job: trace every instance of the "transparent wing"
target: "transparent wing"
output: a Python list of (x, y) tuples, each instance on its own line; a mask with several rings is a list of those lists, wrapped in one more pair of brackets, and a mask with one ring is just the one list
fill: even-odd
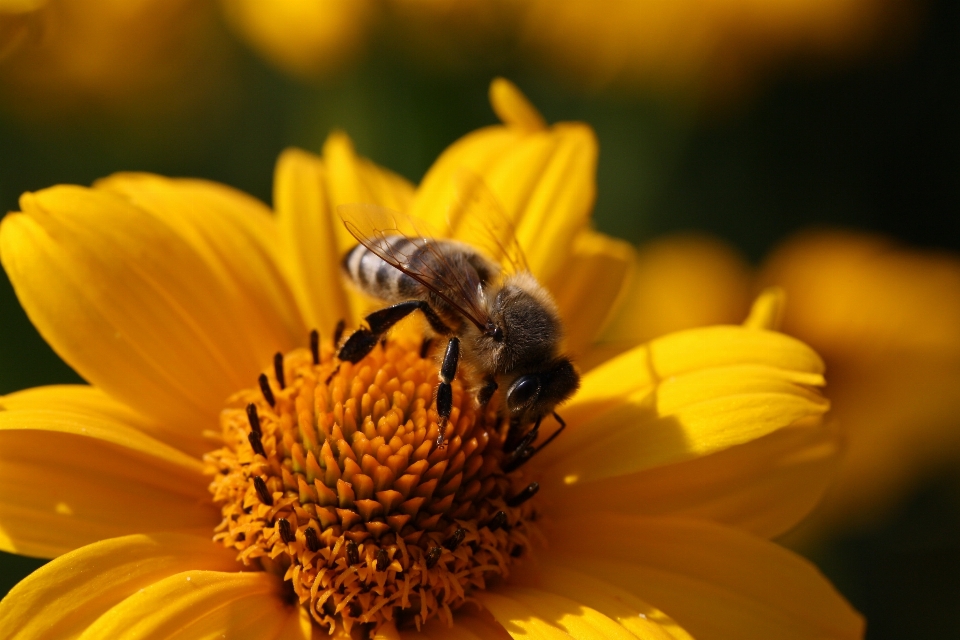
[[(475, 267), (465, 260), (463, 252), (454, 250), (458, 245), (453, 241), (435, 239), (421, 221), (376, 205), (364, 204), (346, 204), (338, 207), (338, 211), (347, 229), (360, 243), (387, 263), (415, 280), (436, 294), (465, 318), (484, 332), (491, 324), (483, 298), (484, 292), (481, 279)], [(406, 238), (407, 242), (396, 242), (398, 235)]]
[(455, 194), (455, 199), (448, 212), (448, 220), (452, 235), (471, 238), (471, 242), (511, 272), (529, 271), (528, 263), (516, 236), (515, 225), (499, 201), (480, 176), (466, 169), (460, 169), (453, 175)]

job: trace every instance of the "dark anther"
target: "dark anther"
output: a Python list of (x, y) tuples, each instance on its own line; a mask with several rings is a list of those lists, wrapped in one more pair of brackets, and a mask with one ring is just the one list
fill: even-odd
[(310, 552), (317, 552), (320, 548), (320, 542), (316, 530), (312, 527), (308, 527), (304, 533), (307, 547)]
[(276, 378), (280, 389), (283, 390), (285, 387), (284, 362), (284, 357), (282, 353), (279, 352), (274, 355), (274, 369)]
[(345, 329), (346, 325), (345, 320), (342, 319), (338, 321), (336, 326), (333, 339), (333, 343), (335, 347), (339, 345)]
[(357, 545), (353, 540), (348, 540), (345, 545), (346, 549), (346, 553), (347, 559), (349, 565), (354, 565), (359, 564), (360, 560), (359, 554), (359, 550)]
[(240, 542), (245, 541), (246, 537), (244, 532), (240, 532), (235, 536), (235, 540)]
[(325, 382), (326, 385), (329, 385), (335, 375), (339, 372), (340, 367), (339, 363), (328, 377)]
[(252, 431), (258, 434), (262, 434), (259, 418), (257, 411), (256, 405), (252, 403), (247, 405), (246, 410), (249, 423)]
[(379, 341), (379, 344), (381, 348), (385, 350), (386, 349), (387, 341), (386, 337), (382, 337)]
[(487, 527), (492, 533), (504, 526), (507, 522), (507, 514), (501, 510), (496, 513), (492, 518), (487, 525)]
[(422, 341), (420, 349), (420, 356), (422, 359), (427, 357), (430, 348), (433, 341), (429, 336)]
[(524, 552), (524, 547), (521, 545), (517, 545), (511, 550), (510, 555), (515, 558), (518, 558), (522, 556)]
[(265, 399), (271, 407), (275, 407), (276, 401), (274, 395), (270, 387), (268, 377), (264, 374), (260, 374), (258, 380), (261, 391)]
[(462, 528), (458, 528), (448, 539), (443, 542), (443, 546), (452, 552), (456, 550), (462, 542), (466, 534), (466, 530)]
[(252, 513), (252, 507), (250, 506), (243, 508), (243, 512), (248, 515)]
[(279, 518), (277, 522), (280, 535), (283, 542), (289, 544), (295, 541), (296, 538), (291, 528), (290, 522), (284, 518)]
[(376, 570), (381, 572), (386, 570), (390, 564), (390, 560), (386, 549), (381, 548), (377, 553), (376, 562)]
[(501, 470), (505, 473), (510, 473), (525, 464), (533, 455), (537, 451), (530, 447), (527, 447), (519, 449), (508, 457)]
[(532, 497), (539, 491), (539, 485), (537, 482), (533, 482), (517, 494), (506, 501), (506, 502), (509, 507), (515, 507), (519, 506)]
[(320, 363), (319, 344), (319, 332), (315, 329), (310, 332), (310, 348), (314, 365), (318, 365)]
[(268, 489), (264, 480), (258, 476), (254, 476), (253, 481), (256, 491), (261, 501), (268, 506), (273, 506), (273, 499)]
[(429, 569), (435, 567), (439, 560), (442, 553), (442, 547), (433, 547), (426, 553), (426, 567)]
[(266, 458), (266, 454), (262, 444), (260, 433), (255, 431), (251, 431), (248, 435), (248, 439), (252, 448), (255, 453), (260, 455)]

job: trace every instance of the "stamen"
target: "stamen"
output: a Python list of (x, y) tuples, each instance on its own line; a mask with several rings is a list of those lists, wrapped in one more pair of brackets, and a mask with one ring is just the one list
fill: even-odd
[(264, 480), (258, 476), (254, 476), (253, 481), (254, 487), (261, 501), (268, 506), (273, 506), (273, 499), (268, 489)]
[(348, 540), (345, 545), (346, 549), (346, 553), (347, 559), (349, 565), (355, 565), (359, 564), (360, 560), (359, 551), (357, 544), (352, 540)]
[(294, 542), (296, 538), (291, 529), (290, 522), (284, 518), (279, 518), (277, 522), (278, 528), (282, 541), (287, 544)]
[(255, 453), (260, 455), (266, 457), (266, 454), (262, 444), (260, 432), (259, 434), (257, 431), (251, 431), (248, 435), (248, 439), (251, 447)]
[(259, 417), (257, 411), (256, 405), (252, 403), (247, 405), (246, 409), (248, 420), (251, 430), (259, 435), (262, 434)]
[(320, 336), (318, 330), (314, 329), (310, 332), (310, 348), (313, 364), (318, 365), (320, 364), (319, 341)]
[(507, 505), (511, 507), (518, 507), (537, 493), (539, 489), (539, 484), (536, 482), (532, 482), (520, 492), (506, 501)]
[(385, 571), (388, 567), (390, 562), (388, 554), (386, 549), (381, 548), (378, 552), (376, 562), (376, 570), (381, 572)]
[(442, 554), (442, 547), (433, 547), (426, 553), (426, 565), (427, 569), (431, 569), (436, 566)]
[(443, 542), (443, 546), (452, 552), (455, 551), (462, 542), (467, 532), (462, 528), (458, 528), (448, 539)]
[(284, 362), (284, 357), (282, 353), (279, 352), (274, 355), (274, 361), (273, 359), (275, 375), (278, 382), (278, 385), (281, 390), (285, 389)]
[(304, 533), (305, 535), (306, 545), (309, 551), (316, 552), (320, 550), (321, 545), (315, 529), (309, 526)]
[(340, 345), (341, 339), (345, 330), (346, 326), (345, 320), (341, 319), (338, 322), (335, 328), (333, 340), (334, 347)]
[(270, 386), (268, 378), (266, 374), (261, 373), (258, 379), (259, 385), (264, 398), (271, 407), (276, 407), (276, 401), (274, 395)]
[(507, 515), (505, 511), (498, 511), (486, 526), (492, 532), (494, 532), (502, 527), (506, 524), (507, 520)]

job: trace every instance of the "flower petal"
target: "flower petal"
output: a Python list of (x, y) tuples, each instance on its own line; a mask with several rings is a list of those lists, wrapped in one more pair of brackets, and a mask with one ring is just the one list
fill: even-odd
[(836, 429), (816, 425), (784, 428), (752, 441), (709, 455), (678, 463), (590, 482), (551, 485), (543, 492), (548, 510), (560, 516), (604, 511), (638, 515), (680, 515), (730, 525), (766, 538), (773, 538), (789, 530), (813, 510), (834, 478), (840, 459), (839, 437)]
[[(444, 151), (425, 176), (411, 206), (411, 216), (426, 221), (428, 228), (445, 229), (448, 225), (447, 214), (457, 199), (457, 178), (465, 169), (479, 176), (502, 205), (503, 212), (516, 229), (516, 237), (525, 253), (532, 273), (544, 283), (559, 272), (572, 251), (576, 237), (586, 226), (594, 202), (597, 143), (592, 130), (584, 124), (560, 123), (548, 129), (531, 129), (533, 120), (527, 115), (519, 114), (515, 121), (507, 121), (504, 125), (484, 128), (463, 137)], [(499, 115), (514, 113), (525, 98), (502, 89), (504, 81), (499, 81), (502, 88), (492, 92), (492, 99), (505, 101), (494, 106)], [(475, 230), (465, 221), (452, 229), (452, 237), (468, 241)]]
[(0, 548), (28, 556), (53, 557), (97, 540), (136, 532), (210, 528), (220, 519), (206, 492), (201, 462), (128, 426), (105, 417), (98, 418), (74, 412), (46, 410), (0, 411)]
[(698, 521), (595, 513), (587, 522), (578, 517), (558, 519), (550, 530), (551, 560), (597, 577), (631, 592), (660, 608), (699, 640), (728, 639), (744, 640), (777, 638), (782, 640), (859, 639), (863, 633), (863, 621), (814, 566), (802, 558), (774, 544), (733, 529)]
[(506, 640), (510, 638), (509, 634), (485, 612), (476, 613), (471, 610), (476, 607), (465, 607), (454, 613), (453, 627), (448, 627), (446, 622), (438, 619), (430, 620), (418, 631), (404, 630), (399, 633), (402, 640), (416, 640), (424, 638), (431, 640)]
[(169, 534), (134, 535), (110, 539), (88, 545), (64, 555), (45, 565), (16, 585), (0, 603), (0, 618), (5, 621), (0, 636), (1, 640), (64, 640), (77, 637), (101, 615), (137, 591), (169, 576), (193, 569), (228, 571), (238, 568), (234, 554), (203, 537)]
[(35, 326), (56, 351), (86, 379), (138, 411), (193, 436), (215, 423), (224, 399), (239, 388), (249, 387), (273, 351), (291, 346), (264, 342), (253, 349), (243, 320), (258, 313), (252, 309), (252, 298), (236, 294), (235, 283), (223, 279), (217, 267), (199, 253), (172, 225), (115, 194), (102, 190), (62, 186), (23, 196), (21, 203), (25, 213), (6, 216), (0, 229), (0, 256), (21, 302)]
[(622, 298), (629, 280), (633, 263), (633, 249), (629, 244), (591, 230), (586, 230), (578, 235), (573, 248), (573, 253), (557, 274), (547, 285), (553, 293), (562, 318), (567, 336), (567, 349), (574, 354), (582, 353), (596, 339)]
[(297, 149), (288, 149), (279, 158), (276, 170), (274, 199), (286, 263), (298, 302), (309, 325), (329, 336), (340, 319), (351, 319), (351, 297), (344, 287), (340, 264), (341, 256), (357, 242), (345, 228), (336, 210), (337, 205), (349, 203), (370, 203), (405, 212), (412, 197), (413, 187), (402, 178), (356, 155), (348, 138), (336, 132), (330, 136), (325, 145), (323, 158)]
[(108, 638), (119, 640), (139, 640), (145, 638), (165, 638), (173, 636), (186, 640), (222, 637), (234, 639), (269, 640), (278, 637), (296, 611), (285, 604), (281, 595), (281, 582), (276, 576), (263, 572), (228, 572), (192, 570), (167, 577), (135, 592), (101, 616), (80, 636), (81, 640)]
[(813, 351), (795, 339), (773, 332), (723, 326), (677, 332), (636, 348), (585, 375), (581, 390), (562, 412), (571, 428), (538, 458), (537, 464), (547, 468), (545, 482), (562, 481), (568, 484), (626, 474), (715, 452), (762, 436), (807, 418), (823, 415), (829, 404), (810, 387), (822, 385), (823, 364)]

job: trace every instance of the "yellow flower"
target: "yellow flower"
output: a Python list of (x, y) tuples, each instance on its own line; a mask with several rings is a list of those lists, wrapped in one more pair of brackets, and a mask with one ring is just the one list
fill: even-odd
[[(407, 327), (356, 365), (335, 362), (332, 335), (340, 318), (355, 326), (366, 305), (346, 293), (337, 272), (340, 255), (353, 243), (333, 214), (340, 202), (384, 204), (437, 222), (453, 201), (452, 175), (467, 168), (482, 177), (513, 220), (533, 271), (555, 294), (574, 352), (587, 358), (629, 275), (634, 256), (626, 245), (590, 230), (597, 143), (584, 124), (547, 125), (513, 86), (496, 80), (490, 95), (503, 124), (471, 133), (444, 152), (418, 188), (356, 155), (343, 134), (331, 135), (320, 158), (291, 149), (277, 163), (275, 217), (261, 203), (221, 185), (138, 174), (116, 175), (87, 188), (61, 186), (26, 195), (0, 228), (0, 256), (26, 311), (45, 338), (92, 385), (35, 388), (3, 397), (0, 428), (0, 548), (53, 560), (17, 586), (0, 604), (1, 638), (138, 638), (157, 637), (304, 638), (369, 631), (379, 638), (503, 637), (646, 638), (860, 638), (863, 621), (810, 564), (766, 540), (793, 526), (816, 503), (838, 454), (835, 433), (824, 421), (823, 364), (810, 347), (766, 328), (780, 300), (776, 294), (761, 297), (745, 326), (717, 326), (666, 335), (585, 371), (579, 393), (560, 409), (569, 426), (550, 446), (512, 472), (495, 409), (479, 410), (456, 381), (445, 449), (434, 445), (438, 427), (432, 396), (438, 370)], [(465, 237), (469, 221), (451, 220), (453, 237)]]
[(754, 276), (742, 258), (721, 242), (687, 235), (661, 239), (646, 246), (639, 252), (637, 272), (627, 304), (603, 337), (613, 352), (631, 345), (630, 324), (640, 328), (636, 341), (667, 332), (736, 320), (745, 313), (754, 287), (776, 285), (785, 289), (788, 300), (782, 330), (809, 343), (825, 358), (831, 377), (832, 410), (844, 432), (846, 446), (836, 482), (814, 514), (795, 535), (796, 542), (808, 542), (837, 530), (865, 524), (882, 516), (920, 481), (957, 459), (960, 449), (960, 432), (954, 426), (960, 403), (955, 390), (960, 382), (960, 262), (955, 256), (902, 249), (886, 239), (862, 234), (835, 231), (800, 234), (771, 254), (758, 274)]

